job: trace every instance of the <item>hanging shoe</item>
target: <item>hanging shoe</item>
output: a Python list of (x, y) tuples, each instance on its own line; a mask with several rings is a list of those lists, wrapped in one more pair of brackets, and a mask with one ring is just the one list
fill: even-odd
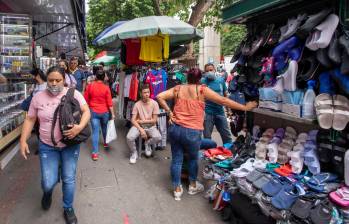
[(283, 84), (284, 90), (291, 91), (295, 91), (297, 87), (296, 82), (297, 75), (298, 71), (298, 64), (296, 61), (292, 60), (291, 60), (287, 69), (282, 75), (279, 76), (283, 78)]

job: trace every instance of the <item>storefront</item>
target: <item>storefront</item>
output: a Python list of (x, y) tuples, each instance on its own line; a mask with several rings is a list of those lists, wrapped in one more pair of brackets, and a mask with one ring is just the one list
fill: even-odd
[(45, 71), (48, 67), (56, 64), (56, 59), (63, 54), (68, 58), (71, 56), (77, 56), (84, 59), (86, 48), (85, 17), (85, 0), (39, 1), (11, 0), (2, 0), (0, 3), (0, 49), (1, 53), (0, 58), (0, 72), (7, 80), (7, 84), (0, 84), (1, 104), (0, 115), (0, 152), (20, 135), (21, 127), (24, 119), (24, 115), (19, 108), (20, 103), (27, 97), (28, 88), (32, 78), (29, 72), (35, 66), (40, 68)]

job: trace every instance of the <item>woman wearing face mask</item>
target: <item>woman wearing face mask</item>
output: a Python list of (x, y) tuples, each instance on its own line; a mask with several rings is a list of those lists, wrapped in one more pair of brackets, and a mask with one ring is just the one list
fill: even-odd
[[(39, 131), (40, 135), (39, 152), (41, 171), (41, 183), (43, 191), (43, 196), (41, 201), (42, 209), (47, 210), (51, 207), (52, 193), (55, 185), (61, 176), (62, 182), (64, 216), (66, 223), (71, 224), (78, 222), (73, 209), (73, 203), (75, 188), (75, 182), (77, 163), (79, 155), (80, 145), (67, 146), (60, 142), (55, 148), (51, 138), (51, 129), (54, 112), (59, 104), (62, 97), (67, 93), (68, 88), (64, 87), (65, 79), (65, 73), (60, 67), (56, 66), (50, 68), (47, 72), (47, 89), (35, 95), (32, 100), (27, 117), (24, 123), (20, 140), (20, 150), (23, 157), (27, 160), (27, 154), (30, 153), (27, 141), (31, 134), (31, 132), (36, 121), (39, 121), (40, 127)], [(76, 90), (73, 97), (79, 101), (82, 113), (80, 124), (76, 124), (69, 130), (64, 132), (63, 135), (72, 139), (86, 126), (90, 118), (90, 112), (84, 97)], [(53, 134), (54, 139), (62, 139), (62, 134), (57, 121)], [(61, 172), (58, 171), (61, 166)]]
[(69, 69), (68, 62), (65, 60), (61, 60), (58, 62), (59, 68), (60, 66), (63, 70), (64, 68), (65, 74), (65, 86), (71, 88), (75, 88), (77, 83), (77, 82), (74, 76), (70, 74), (69, 75), (69, 71), (68, 67)]

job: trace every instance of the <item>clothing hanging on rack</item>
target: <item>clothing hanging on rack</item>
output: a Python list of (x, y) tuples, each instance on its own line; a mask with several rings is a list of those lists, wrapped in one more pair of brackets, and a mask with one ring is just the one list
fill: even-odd
[(126, 61), (125, 59), (126, 65), (143, 65), (144, 63), (144, 61), (139, 59), (141, 47), (141, 40), (139, 39), (127, 39), (123, 42), (125, 42), (126, 50)]
[(138, 99), (139, 82), (138, 78), (138, 74), (139, 73), (135, 72), (130, 76), (132, 76), (130, 86), (129, 95), (129, 99), (132, 101), (137, 101)]
[(124, 97), (129, 97), (130, 89), (131, 82), (132, 76), (131, 74), (126, 74), (126, 76), (124, 82)]
[(166, 112), (162, 109), (160, 109), (160, 114), (158, 116), (157, 124), (159, 132), (160, 132), (161, 136), (161, 142), (157, 145), (160, 147), (166, 147), (167, 143), (167, 116)]
[(161, 70), (158, 70), (152, 69), (148, 71), (145, 78), (145, 83), (149, 84), (151, 94), (150, 98), (155, 99), (157, 95), (165, 90), (164, 86), (163, 77)]
[(149, 62), (162, 62), (163, 60), (167, 60), (169, 56), (169, 36), (167, 33), (166, 35), (158, 34), (158, 35), (146, 37), (142, 37), (141, 40), (141, 46), (139, 58), (141, 60)]

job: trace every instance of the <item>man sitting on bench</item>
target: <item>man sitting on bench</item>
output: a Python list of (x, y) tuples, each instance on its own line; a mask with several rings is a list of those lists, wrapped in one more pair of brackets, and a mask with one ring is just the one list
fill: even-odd
[(138, 157), (135, 140), (140, 136), (145, 140), (145, 152), (146, 156), (151, 156), (152, 152), (151, 145), (155, 145), (161, 141), (161, 135), (156, 126), (158, 116), (159, 112), (159, 106), (157, 102), (150, 98), (150, 90), (149, 85), (146, 84), (142, 86), (141, 91), (142, 99), (137, 102), (134, 106), (132, 113), (132, 117), (131, 122), (133, 126), (132, 126), (127, 135), (127, 142), (129, 147), (131, 151), (130, 162), (132, 164), (136, 163)]

